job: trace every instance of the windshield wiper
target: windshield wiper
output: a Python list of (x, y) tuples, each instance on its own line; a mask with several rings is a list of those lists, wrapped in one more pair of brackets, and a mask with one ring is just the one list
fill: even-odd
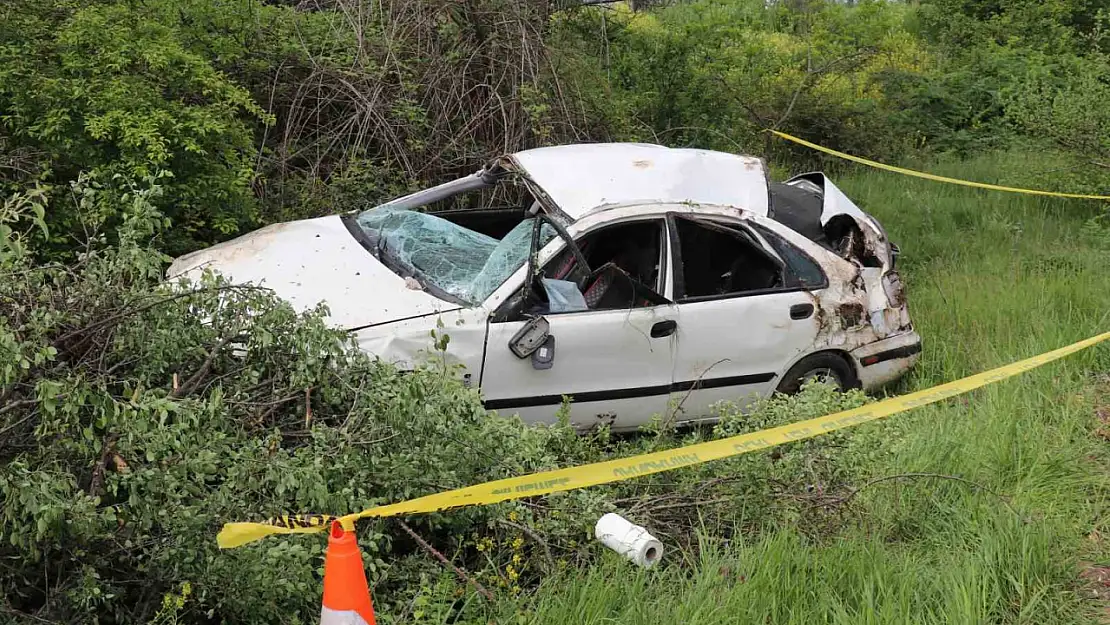
[(377, 240), (375, 247), (376, 254), (380, 259), (383, 255), (388, 252), (387, 242), (383, 232), (379, 229)]
[(379, 260), (388, 266), (395, 263), (401, 271), (399, 273), (404, 277), (407, 287), (409, 279), (415, 282), (419, 285), (421, 290), (429, 290), (426, 280), (421, 279), (422, 273), (419, 268), (410, 264), (401, 262), (387, 263), (387, 258), (393, 258), (389, 256), (388, 240), (384, 233), (385, 228), (388, 224), (388, 219), (378, 230), (377, 241), (375, 245), (375, 253)]
[(385, 229), (396, 215), (390, 215), (377, 230), (377, 241), (375, 245), (375, 251), (380, 261), (386, 253), (388, 255), (388, 244), (385, 233)]

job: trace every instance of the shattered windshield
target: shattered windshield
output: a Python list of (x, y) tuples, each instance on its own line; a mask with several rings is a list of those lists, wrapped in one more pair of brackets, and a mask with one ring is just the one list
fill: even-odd
[[(472, 305), (480, 304), (525, 263), (531, 248), (531, 239), (535, 218), (524, 219), (499, 240), (456, 224), (435, 215), (401, 208), (384, 206), (361, 213), (355, 220), (373, 243), (379, 258), (398, 273), (413, 276), (433, 293), (437, 290)], [(540, 248), (554, 237), (554, 230), (545, 223), (541, 229)]]

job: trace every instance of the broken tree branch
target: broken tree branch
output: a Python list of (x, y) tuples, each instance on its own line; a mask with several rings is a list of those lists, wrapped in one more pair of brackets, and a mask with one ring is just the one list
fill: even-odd
[(311, 406), (311, 387), (307, 387), (304, 392), (305, 408), (305, 428), (307, 429), (310, 427), (313, 417)]
[[(209, 371), (218, 353), (230, 342), (234, 340), (244, 338), (240, 335), (231, 335), (220, 340), (209, 353), (199, 369), (182, 385), (174, 389), (171, 393), (171, 398), (179, 398), (187, 395), (199, 386), (204, 377)], [(177, 382), (177, 375), (175, 372), (174, 377), (175, 387)]]
[[(37, 399), (31, 398), (33, 399), (24, 399), (12, 401), (0, 408), (0, 416), (10, 411), (25, 405), (32, 405), (38, 403)], [(60, 398), (63, 396), (59, 396), (56, 398)]]
[(264, 421), (273, 414), (282, 405), (299, 398), (301, 395), (299, 392), (271, 402), (267, 404), (268, 408), (252, 420), (252, 425), (255, 427), (261, 426)]
[(128, 308), (122, 312), (110, 316), (106, 318), (69, 332), (51, 342), (53, 346), (57, 347), (66, 341), (77, 336), (102, 328), (125, 318), (145, 312), (158, 306), (201, 294), (216, 292), (239, 290), (259, 290), (270, 291), (266, 288), (246, 285), (229, 285), (217, 287), (209, 287), (176, 294), (144, 305)]
[(470, 584), (485, 598), (491, 603), (495, 602), (493, 595), (483, 586), (478, 582), (472, 578), (464, 571), (450, 561), (421, 537), (404, 522), (398, 519), (398, 522), (402, 529), (412, 537), (420, 547), (430, 554), (443, 564), (451, 569), (463, 580)]
[(103, 439), (101, 455), (95, 466), (87, 492), (90, 497), (98, 497), (103, 482), (103, 475), (108, 461), (113, 453), (116, 440), (115, 435), (109, 435)]
[(0, 430), (0, 435), (3, 435), (27, 421), (37, 413), (33, 411), (21, 419), (7, 426)]
[(4, 605), (0, 605), (0, 609), (5, 613), (15, 616), (22, 620), (25, 619), (30, 619), (36, 622), (43, 623), (50, 625), (61, 625), (60, 621), (49, 620), (30, 613), (17, 610)]

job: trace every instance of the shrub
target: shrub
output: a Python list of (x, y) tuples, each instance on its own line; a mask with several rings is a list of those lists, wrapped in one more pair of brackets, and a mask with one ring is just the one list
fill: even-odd
[[(215, 68), (208, 59), (185, 48), (177, 31), (121, 4), (50, 3), (7, 7), (0, 22), (0, 124), (7, 138), (0, 146), (8, 154), (9, 194), (35, 179), (47, 184), (56, 198), (63, 197), (82, 171), (106, 180), (116, 176), (139, 180), (159, 170), (168, 174), (158, 206), (175, 224), (165, 241), (167, 250), (180, 251), (225, 235), (256, 221), (255, 205), (250, 186), (253, 176), (253, 127), (270, 120), (245, 90)], [(111, 212), (81, 212), (70, 209), (70, 202), (55, 201), (48, 217), (57, 247), (69, 250), (74, 235), (114, 229), (119, 216)]]
[[(1024, 133), (1051, 139), (1061, 146), (1080, 154), (1105, 160), (1110, 158), (1110, 112), (1104, 104), (1110, 96), (1110, 56), (1093, 55), (1089, 57), (1060, 56), (1031, 63), (1020, 88), (1014, 88), (1007, 94), (1006, 113), (1009, 120)], [(1110, 166), (1102, 162), (1104, 169)]]
[[(232, 286), (212, 276), (184, 289), (158, 283), (164, 257), (140, 244), (160, 225), (148, 199), (158, 194), (149, 183), (138, 192), (121, 193), (146, 211), (124, 210), (119, 244), (88, 249), (72, 266), (34, 265), (24, 252), (0, 255), (0, 520), (0, 581), (5, 603), (17, 611), (61, 621), (140, 623), (181, 601), (180, 616), (189, 621), (310, 622), (318, 617), (322, 542), (318, 536), (276, 540), (229, 552), (218, 552), (213, 537), (223, 522), (264, 517), (284, 511), (338, 513), (550, 466), (557, 432), (487, 415), (475, 391), (466, 389), (435, 363), (404, 374), (359, 352), (346, 334), (325, 326), (320, 311), (299, 315), (264, 290)], [(411, 546), (391, 522), (365, 522), (358, 533), (386, 612), (394, 592), (421, 569), (404, 559)], [(498, 508), (478, 508), (413, 520), (414, 525), (442, 537), (464, 534), (497, 514)], [(0, 249), (19, 250), (13, 231)], [(4, 205), (9, 214), (22, 205), (14, 200)]]
[[(278, 537), (227, 552), (217, 551), (214, 537), (222, 523), (288, 512), (344, 513), (445, 489), (562, 466), (704, 440), (709, 430), (678, 432), (661, 422), (642, 436), (614, 438), (604, 428), (579, 437), (563, 419), (554, 427), (524, 427), (519, 420), (486, 414), (475, 391), (465, 388), (435, 359), (405, 374), (358, 351), (346, 334), (324, 325), (323, 309), (299, 315), (265, 290), (231, 285), (212, 275), (195, 284), (165, 285), (158, 280), (165, 257), (144, 245), (165, 224), (153, 204), (161, 190), (156, 177), (99, 191), (124, 200), (118, 243), (90, 247), (71, 265), (35, 264), (25, 249), (30, 232), (7, 227), (0, 262), (0, 585), (4, 589), (2, 610), (50, 620), (92, 622), (314, 622), (319, 613), (322, 536)], [(498, 593), (517, 594), (548, 572), (597, 557), (591, 526), (603, 512), (617, 510), (666, 530), (669, 544), (693, 546), (696, 530), (711, 526), (726, 536), (789, 520), (822, 519), (806, 512), (814, 488), (829, 489), (851, 476), (858, 454), (830, 453), (828, 445), (868, 450), (868, 438), (857, 444), (841, 435), (600, 488), (409, 518), (416, 531)], [(467, 587), (425, 554), (395, 520), (366, 520), (357, 529), (383, 622), (415, 614), (466, 619), (482, 613), (465, 600)], [(839, 396), (813, 385), (797, 397), (761, 401), (747, 417), (725, 405), (719, 436), (858, 405), (862, 395)], [(0, 224), (40, 219), (42, 195), (29, 194), (4, 203)]]
[[(915, 141), (913, 126), (895, 128), (890, 124), (899, 104), (887, 90), (887, 75), (895, 72), (923, 77), (933, 70), (933, 57), (908, 28), (909, 6), (867, 2), (851, 8), (830, 3), (808, 3), (799, 11), (781, 3), (741, 0), (698, 0), (676, 4), (645, 13), (594, 10), (567, 15), (561, 23), (564, 31), (576, 33), (579, 44), (590, 50), (606, 97), (596, 103), (596, 118), (609, 119), (625, 110), (637, 123), (611, 124), (625, 138), (811, 160), (811, 155), (770, 141), (762, 130), (772, 127), (800, 133), (813, 140), (880, 157), (899, 154)], [(570, 45), (560, 38), (560, 48)]]

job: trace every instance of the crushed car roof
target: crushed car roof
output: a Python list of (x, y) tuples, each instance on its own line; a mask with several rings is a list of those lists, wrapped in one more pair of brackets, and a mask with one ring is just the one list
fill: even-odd
[(657, 204), (690, 202), (733, 206), (761, 215), (768, 215), (768, 178), (765, 164), (758, 158), (700, 149), (678, 149), (640, 143), (602, 143), (546, 147), (514, 153), (511, 158), (534, 182), (538, 184), (569, 218), (576, 220), (604, 206), (639, 202)]

